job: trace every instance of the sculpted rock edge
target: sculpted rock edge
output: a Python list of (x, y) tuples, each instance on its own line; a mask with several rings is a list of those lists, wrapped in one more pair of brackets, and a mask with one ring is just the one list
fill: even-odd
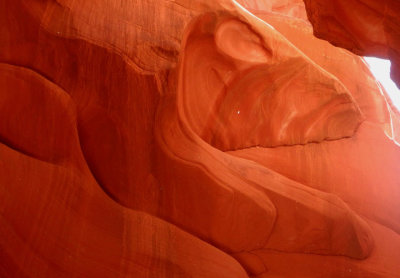
[(359, 55), (368, 56), (375, 56), (391, 60), (391, 77), (398, 87), (400, 87), (400, 20), (399, 16), (400, 10), (400, 2), (396, 0), (385, 0), (381, 1), (371, 0), (317, 0), (304, 0), (307, 11), (308, 17), (314, 28), (314, 34), (318, 37), (327, 40), (333, 44), (347, 49)]

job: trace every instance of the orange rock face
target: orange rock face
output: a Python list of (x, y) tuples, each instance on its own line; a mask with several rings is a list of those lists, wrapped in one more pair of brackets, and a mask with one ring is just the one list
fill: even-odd
[(15, 0), (2, 2), (0, 12), (0, 184), (0, 277), (258, 277), (400, 277), (400, 183), (399, 112), (393, 109), (361, 58), (314, 37), (302, 0), (277, 1), (132, 1)]
[(392, 60), (391, 77), (396, 83), (400, 88), (400, 3), (398, 0), (310, 0), (304, 0), (307, 9), (308, 17), (314, 28), (314, 34), (318, 37), (327, 40), (333, 44), (347, 49), (359, 55), (368, 56), (375, 56)]

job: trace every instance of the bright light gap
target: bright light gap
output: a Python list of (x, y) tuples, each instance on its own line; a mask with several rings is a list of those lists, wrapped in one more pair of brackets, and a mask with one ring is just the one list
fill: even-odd
[(391, 80), (390, 75), (390, 66), (391, 64), (389, 60), (381, 59), (373, 57), (363, 57), (368, 64), (373, 75), (381, 84), (386, 90), (388, 95), (392, 101), (394, 106), (400, 111), (400, 91), (396, 84)]

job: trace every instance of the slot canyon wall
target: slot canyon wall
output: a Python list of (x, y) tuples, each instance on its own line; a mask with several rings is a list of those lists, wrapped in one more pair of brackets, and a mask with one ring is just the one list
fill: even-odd
[[(362, 31), (339, 36), (331, 8), (342, 1), (276, 0), (265, 1), (245, 0), (108, 0), (86, 1), (62, 0), (0, 0), (0, 277), (146, 277), (261, 278), (296, 277), (375, 278), (400, 277), (400, 115), (359, 54), (376, 53), (373, 46), (357, 37)], [(397, 53), (399, 28), (391, 13), (384, 9), (384, 22), (393, 27), (393, 43), (379, 42), (385, 53)], [(344, 18), (341, 27), (351, 31), (352, 22)], [(347, 39), (362, 44), (356, 51)], [(355, 53), (315, 37), (313, 33)]]
[(368, 56), (374, 56), (391, 60), (391, 77), (400, 89), (400, 1), (396, 0), (384, 0), (380, 1), (374, 0), (303, 0), (307, 9), (309, 19), (313, 25), (315, 36), (329, 41), (333, 44), (347, 49), (359, 55)]

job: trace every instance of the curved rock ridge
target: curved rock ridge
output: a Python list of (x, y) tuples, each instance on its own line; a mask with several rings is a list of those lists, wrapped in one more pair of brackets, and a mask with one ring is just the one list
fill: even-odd
[(12, 0), (0, 4), (0, 108), (0, 277), (350, 277), (398, 277), (400, 256), (399, 113), (391, 108), (390, 103), (361, 58), (314, 37), (302, 0), (275, 1), (205, 1), (105, 0), (80, 2), (69, 0)]
[[(274, 49), (273, 45), (287, 45), (286, 40), (269, 26), (265, 26), (262, 34), (255, 33), (247, 24), (236, 19), (229, 18), (218, 21), (213, 35), (201, 26), (197, 26), (190, 35), (184, 51), (184, 101), (188, 119), (195, 130), (205, 141), (222, 150), (242, 149), (252, 146), (273, 146), (302, 144), (352, 137), (362, 119), (358, 106), (353, 102), (351, 94), (347, 90), (337, 79), (313, 63), (294, 47), (286, 46), (287, 50), (283, 52)], [(206, 52), (208, 59), (202, 57)]]
[[(2, 277), (113, 277), (123, 275), (138, 277), (247, 277), (246, 273), (234, 259), (215, 248), (170, 224), (150, 215), (123, 207), (109, 198), (96, 183), (87, 167), (81, 152), (76, 125), (76, 107), (69, 96), (47, 79), (27, 68), (3, 64), (0, 66), (2, 91), (2, 103), (15, 114), (9, 113), (2, 116), (2, 124), (13, 123), (13, 116), (17, 116), (26, 128), (24, 132), (2, 125), (2, 132), (7, 131), (11, 143), (0, 143), (1, 224), (0, 255), (2, 259), (0, 273)], [(14, 142), (13, 132), (29, 133), (31, 125), (43, 133), (31, 133), (30, 139), (18, 138), (25, 143)], [(41, 148), (36, 147), (35, 134), (42, 139)], [(57, 149), (63, 141), (70, 148), (66, 150)], [(164, 240), (167, 234), (169, 240)]]
[(387, 58), (391, 60), (391, 77), (398, 87), (400, 87), (400, 22), (399, 18), (400, 8), (400, 3), (396, 0), (385, 0), (381, 1), (373, 0), (328, 0), (324, 1), (304, 0), (309, 20), (313, 25), (315, 35), (320, 38), (327, 40), (333, 44), (347, 49), (359, 55), (368, 56), (375, 56), (383, 58)]

